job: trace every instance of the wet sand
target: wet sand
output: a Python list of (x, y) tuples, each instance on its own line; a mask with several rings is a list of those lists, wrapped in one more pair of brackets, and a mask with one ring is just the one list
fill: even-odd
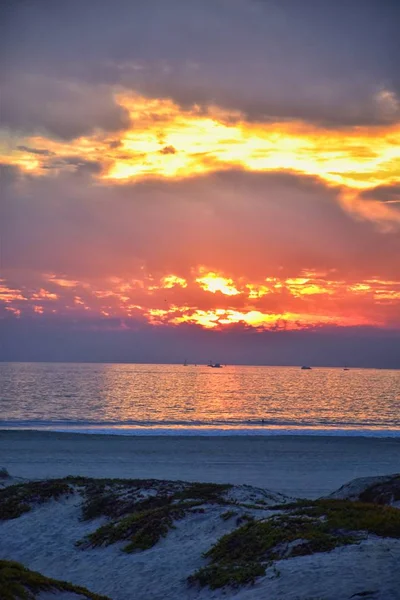
[(2, 431), (0, 433), (0, 466), (6, 467), (13, 476), (31, 478), (59, 477), (73, 474), (100, 477), (156, 478), (163, 479), (241, 484), (247, 484), (272, 490), (293, 496), (313, 498), (331, 493), (346, 482), (358, 477), (382, 475), (398, 472), (400, 464), (400, 438), (335, 437), (331, 436), (231, 436), (222, 437), (192, 436), (125, 436), (27, 431)]

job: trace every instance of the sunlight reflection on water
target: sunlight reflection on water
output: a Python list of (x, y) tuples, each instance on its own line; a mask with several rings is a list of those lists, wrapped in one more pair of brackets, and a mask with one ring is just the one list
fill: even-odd
[(178, 428), (198, 427), (229, 428), (259, 427), (263, 420), (266, 427), (338, 429), (382, 429), (400, 430), (400, 371), (358, 369), (350, 370), (321, 368), (305, 371), (292, 367), (267, 367), (229, 366), (222, 369), (211, 369), (205, 366), (105, 364), (2, 363), (0, 367), (1, 413), (1, 426), (24, 424), (36, 427), (53, 424), (122, 427), (152, 426)]

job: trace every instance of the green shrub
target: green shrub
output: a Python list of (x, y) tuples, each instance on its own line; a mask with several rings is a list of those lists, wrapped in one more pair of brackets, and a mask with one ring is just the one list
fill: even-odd
[(227, 585), (235, 586), (253, 582), (255, 577), (264, 574), (267, 567), (276, 560), (319, 552), (328, 552), (339, 546), (357, 543), (367, 532), (384, 537), (400, 538), (400, 513), (398, 509), (386, 506), (340, 500), (298, 501), (280, 508), (285, 511), (266, 520), (252, 521), (221, 538), (205, 555), (211, 562), (188, 579), (190, 583), (198, 582), (201, 586), (207, 585), (213, 589)]
[(3, 467), (1, 468), (0, 469), (0, 479), (6, 479), (10, 478), (10, 475), (7, 469)]
[(165, 537), (172, 526), (175, 519), (179, 519), (184, 517), (189, 504), (179, 505), (174, 505), (168, 504), (161, 507), (134, 513), (115, 522), (108, 523), (87, 536), (84, 540), (78, 542), (78, 546), (89, 547), (107, 546), (120, 541), (130, 541), (122, 550), (129, 553), (138, 550), (145, 550), (155, 545), (161, 537)]
[(24, 513), (30, 511), (33, 505), (47, 502), (53, 499), (56, 499), (63, 495), (74, 492), (64, 480), (56, 479), (41, 481), (36, 481), (9, 486), (0, 490), (0, 520), (5, 520), (17, 518)]
[(0, 560), (0, 598), (3, 600), (35, 600), (36, 594), (47, 591), (50, 592), (73, 592), (91, 600), (111, 600), (106, 597), (91, 592), (85, 588), (63, 581), (53, 579), (46, 577), (39, 573), (29, 570), (19, 563), (11, 561)]

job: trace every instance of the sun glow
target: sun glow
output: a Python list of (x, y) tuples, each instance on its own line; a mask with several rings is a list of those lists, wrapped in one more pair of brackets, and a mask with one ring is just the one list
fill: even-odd
[(234, 296), (240, 294), (240, 291), (236, 289), (233, 283), (232, 279), (222, 277), (213, 272), (209, 272), (203, 276), (196, 279), (196, 281), (200, 286), (204, 290), (213, 293), (220, 292), (227, 296)]

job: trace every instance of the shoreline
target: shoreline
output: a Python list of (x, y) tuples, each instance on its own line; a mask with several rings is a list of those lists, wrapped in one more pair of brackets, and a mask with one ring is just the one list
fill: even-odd
[(191, 437), (234, 437), (238, 436), (267, 437), (277, 436), (282, 437), (336, 437), (389, 438), (400, 438), (400, 428), (390, 429), (368, 428), (363, 429), (345, 428), (292, 427), (278, 426), (272, 427), (268, 424), (256, 426), (229, 426), (225, 427), (211, 426), (163, 426), (154, 425), (132, 426), (121, 426), (117, 425), (107, 426), (91, 424), (85, 425), (53, 424), (45, 424), (23, 423), (17, 425), (8, 423), (0, 423), (0, 432), (6, 431), (73, 434), (88, 435), (131, 436), (145, 437), (149, 436), (160, 437), (164, 436)]
[(0, 430), (0, 448), (1, 466), (7, 468), (12, 476), (33, 479), (81, 475), (96, 477), (184, 480), (220, 483), (245, 484), (268, 489), (292, 496), (314, 498), (328, 494), (354, 478), (397, 473), (400, 462), (400, 439), (395, 437), (277, 435), (213, 436), (110, 435), (102, 434), (65, 433), (48, 431)]

